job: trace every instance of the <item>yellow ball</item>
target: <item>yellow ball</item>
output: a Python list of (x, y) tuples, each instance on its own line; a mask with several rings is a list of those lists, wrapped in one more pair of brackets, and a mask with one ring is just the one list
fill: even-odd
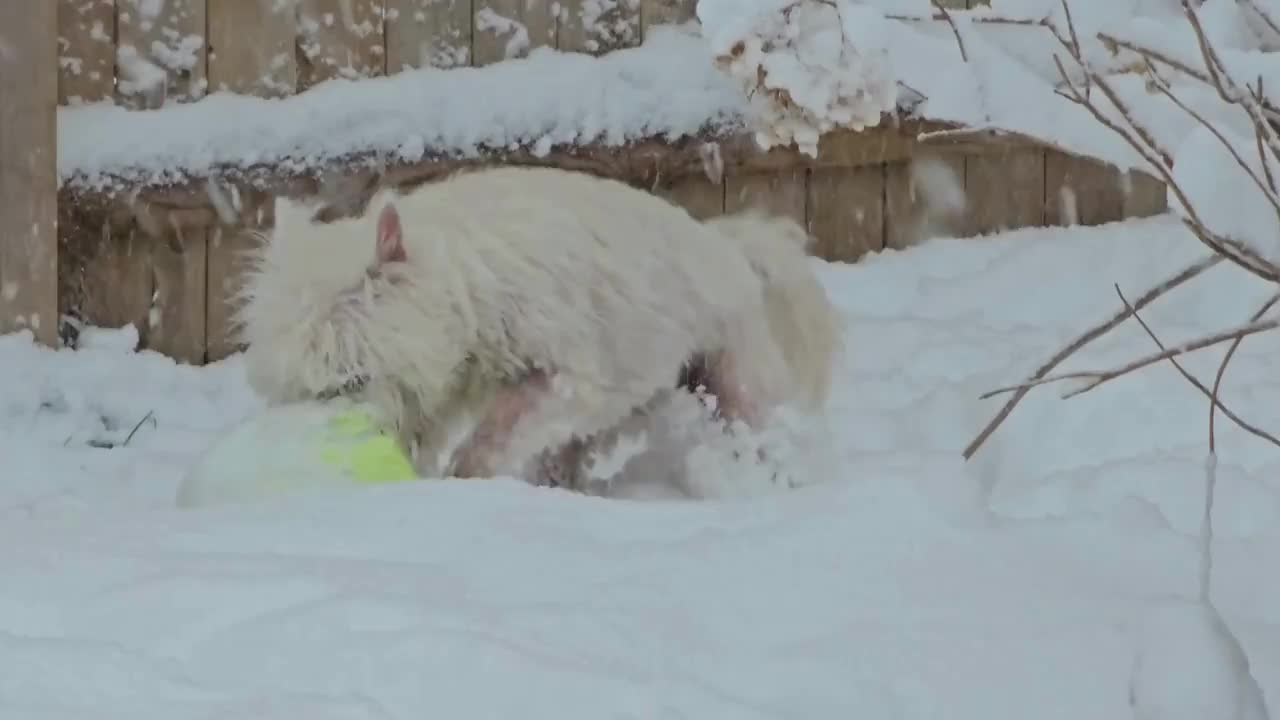
[(341, 398), (270, 407), (224, 432), (190, 468), (177, 494), (178, 505), (187, 507), (260, 500), (307, 490), (342, 488), (354, 484), (379, 484), (417, 479), (411, 460), (368, 405)]
[(323, 461), (349, 474), (353, 480), (364, 483), (379, 483), (411, 480), (416, 478), (412, 464), (393, 437), (379, 428), (370, 414), (362, 408), (355, 407), (338, 414), (328, 422), (328, 432), (319, 454)]

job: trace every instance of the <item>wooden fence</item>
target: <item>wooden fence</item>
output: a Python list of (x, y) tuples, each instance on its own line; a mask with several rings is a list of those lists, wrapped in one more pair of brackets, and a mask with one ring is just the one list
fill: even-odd
[[(151, 205), (167, 215), (148, 219), (148, 210), (56, 189), (53, 167), (54, 105), (108, 99), (135, 110), (197, 100), (212, 89), (265, 96), (288, 96), (332, 77), (368, 77), (423, 66), (481, 65), (519, 56), (540, 45), (596, 54), (639, 43), (650, 25), (692, 18), (696, 0), (166, 0), (59, 0), (55, 3), (4, 3), (0, 13), (0, 158), (0, 323), (0, 333), (29, 326), (43, 343), (56, 342), (60, 315), (70, 315), (103, 327), (134, 323), (145, 346), (192, 364), (223, 358), (236, 349), (228, 336), (229, 318), (246, 224), (269, 223), (272, 190), (243, 186), (246, 208), (238, 225), (219, 222), (210, 207), (192, 207), (182, 188), (162, 189)], [(713, 181), (703, 173), (692, 142), (679, 149), (645, 147), (576, 154), (569, 165), (640, 184), (704, 217), (761, 204), (804, 221), (817, 240), (816, 255), (851, 262), (869, 251), (906, 246), (926, 234), (967, 235), (1014, 227), (1073, 223), (1092, 224), (1163, 211), (1164, 186), (1145, 175), (1121, 176), (1107, 166), (1024, 142), (920, 142), (915, 137), (928, 124), (915, 121), (825, 138), (816, 160), (782, 148), (763, 153), (725, 142), (724, 175)], [(949, 173), (967, 195), (967, 205), (943, 213), (925, 199), (930, 168)], [(22, 71), (41, 62), (8, 63), (10, 53), (46, 60), (59, 74)], [(412, 167), (393, 184), (413, 184), (440, 172)], [(140, 57), (165, 69), (165, 82), (154, 83)], [(676, 171), (635, 175), (637, 167), (651, 163)], [(584, 23), (583, 10), (604, 8), (604, 16)], [(526, 31), (514, 34), (502, 18), (518, 19)], [(547, 162), (544, 158), (504, 158), (508, 162)]]

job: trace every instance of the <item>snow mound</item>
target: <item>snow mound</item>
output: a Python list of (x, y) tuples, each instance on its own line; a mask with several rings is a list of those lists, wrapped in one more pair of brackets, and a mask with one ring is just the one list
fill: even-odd
[(801, 151), (816, 157), (819, 137), (837, 128), (859, 130), (879, 124), (883, 115), (895, 109), (898, 101), (897, 85), (886, 40), (888, 21), (875, 9), (845, 0), (830, 3), (770, 0), (744, 8), (739, 0), (702, 0), (698, 5), (698, 15), (716, 61), (750, 99), (751, 120), (757, 142), (764, 148), (795, 143)]
[(282, 171), (307, 172), (339, 159), (351, 162), (414, 162), (427, 157), (475, 157), (516, 148), (548, 150), (557, 145), (620, 145), (649, 138), (675, 138), (741, 128), (746, 99), (717, 72), (703, 39), (684, 27), (657, 27), (639, 47), (615, 51), (599, 57), (538, 47), (523, 58), (479, 68), (410, 69), (388, 77), (326, 81), (297, 96), (265, 99), (217, 91), (194, 103), (170, 104), (153, 111), (130, 111), (106, 102), (58, 108), (58, 174), (61, 181), (91, 190), (127, 182), (163, 184), (224, 171), (276, 165)]
[[(244, 505), (178, 510), (173, 499), (183, 473), (220, 432), (259, 410), (238, 357), (198, 369), (129, 348), (130, 336), (77, 351), (37, 349), (27, 333), (0, 337), (0, 575), (0, 716), (29, 719), (192, 720), (227, 716), (380, 720), (398, 717), (851, 717), (1129, 720), (1130, 675), (1146, 629), (1199, 653), (1201, 630), (1153, 614), (1152, 600), (1196, 598), (1207, 402), (1170, 367), (1156, 366), (1065, 402), (1049, 387), (1032, 393), (970, 463), (959, 452), (1000, 404), (977, 395), (1025, 376), (1059, 345), (1117, 309), (1113, 287), (1143, 288), (1205, 252), (1173, 216), (1085, 229), (1028, 229), (974, 241), (937, 239), (850, 265), (815, 263), (851, 334), (850, 350), (837, 371), (829, 455), (797, 489), (752, 487), (732, 461), (703, 465), (697, 481), (712, 501), (688, 502), (633, 486), (632, 501), (600, 499), (505, 480), (412, 482), (335, 488)], [(1219, 419), (1213, 599), (1271, 707), (1280, 699), (1280, 577), (1269, 569), (1280, 548), (1280, 465), (1275, 448)], [(1275, 288), (1223, 264), (1144, 310), (1144, 317), (1170, 345), (1249, 315)], [(1280, 335), (1245, 340), (1223, 385), (1223, 399), (1237, 413), (1273, 431), (1280, 384), (1274, 369)], [(1061, 368), (1065, 371), (1119, 364), (1152, 348), (1142, 329), (1128, 323)], [(1210, 382), (1226, 348), (1186, 355), (1183, 367)], [(1195, 680), (1184, 683), (1186, 703), (1205, 703)]]

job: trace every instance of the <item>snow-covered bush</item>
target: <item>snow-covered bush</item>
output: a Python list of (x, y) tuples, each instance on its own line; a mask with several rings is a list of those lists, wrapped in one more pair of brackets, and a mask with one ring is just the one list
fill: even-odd
[(700, 0), (697, 13), (719, 67), (740, 84), (750, 99), (750, 120), (758, 143), (764, 148), (795, 143), (802, 151), (815, 156), (820, 135), (837, 128), (861, 129), (878, 124), (885, 113), (893, 110), (897, 101), (897, 84), (882, 28), (889, 21), (875, 8), (849, 0)]

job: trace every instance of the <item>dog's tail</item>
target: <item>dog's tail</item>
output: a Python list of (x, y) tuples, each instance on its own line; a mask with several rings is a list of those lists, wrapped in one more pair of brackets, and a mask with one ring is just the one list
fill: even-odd
[(804, 408), (813, 411), (825, 406), (829, 393), (834, 366), (844, 347), (841, 321), (814, 272), (808, 252), (811, 237), (800, 224), (790, 218), (768, 215), (757, 209), (707, 220), (708, 225), (739, 245), (763, 284), (765, 313), (770, 333), (783, 355)]

